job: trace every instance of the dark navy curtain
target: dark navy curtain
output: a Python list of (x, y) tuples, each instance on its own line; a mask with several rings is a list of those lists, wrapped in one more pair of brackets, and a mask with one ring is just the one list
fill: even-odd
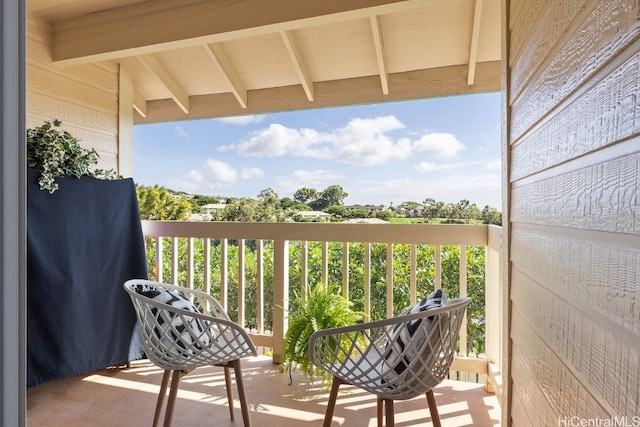
[(38, 173), (30, 168), (28, 172), (27, 236), (27, 386), (31, 387), (45, 381), (62, 378), (124, 363), (141, 355), (141, 350), (130, 349), (136, 319), (132, 304), (121, 285), (130, 278), (147, 278), (144, 244), (134, 183), (131, 179), (111, 180), (66, 177), (57, 180), (60, 188), (52, 194), (39, 188), (37, 182)]

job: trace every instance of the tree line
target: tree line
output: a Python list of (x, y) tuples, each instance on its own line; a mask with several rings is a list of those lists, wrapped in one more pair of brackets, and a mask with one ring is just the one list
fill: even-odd
[(327, 221), (327, 219), (311, 218), (300, 216), (300, 211), (320, 211), (330, 214), (330, 221), (340, 221), (352, 218), (376, 218), (392, 222), (402, 218), (420, 219), (424, 222), (459, 223), (479, 223), (501, 225), (502, 217), (500, 210), (487, 205), (481, 210), (476, 204), (464, 199), (456, 203), (448, 203), (427, 197), (423, 202), (407, 201), (398, 205), (378, 210), (359, 208), (347, 208), (343, 203), (348, 194), (340, 185), (331, 185), (321, 191), (307, 187), (302, 187), (295, 192), (293, 198), (285, 197), (281, 199), (272, 188), (266, 188), (259, 193), (256, 199), (248, 198), (226, 198), (204, 195), (192, 195), (173, 191), (157, 186), (137, 186), (137, 191), (141, 217), (150, 220), (187, 220), (192, 213), (203, 213), (203, 206), (210, 204), (217, 204), (224, 200), (225, 207), (210, 213), (211, 220), (221, 221), (269, 222), (299, 221)]

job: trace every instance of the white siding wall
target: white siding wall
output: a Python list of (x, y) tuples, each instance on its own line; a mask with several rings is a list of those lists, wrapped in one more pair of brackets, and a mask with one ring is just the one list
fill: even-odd
[(634, 0), (506, 0), (509, 32), (507, 106), (507, 138), (510, 167), (509, 171), (511, 280), (511, 417), (516, 426), (553, 426), (574, 416), (585, 420), (640, 415), (640, 83), (640, 5)]
[(100, 155), (100, 168), (118, 170), (118, 94), (119, 88), (118, 64), (109, 63), (63, 66), (52, 63), (50, 54), (51, 38), (48, 22), (32, 16), (27, 19), (27, 87), (26, 98), (27, 112), (26, 123), (27, 127), (38, 126), (46, 120), (60, 119), (63, 123), (63, 127), (81, 140), (82, 145), (86, 147), (94, 147)]

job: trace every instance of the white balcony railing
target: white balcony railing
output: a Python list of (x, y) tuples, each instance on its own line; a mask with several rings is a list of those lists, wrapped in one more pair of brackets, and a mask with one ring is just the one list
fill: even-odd
[[(487, 386), (501, 398), (501, 324), (501, 266), (502, 236), (501, 227), (478, 225), (283, 223), (196, 222), (142, 221), (143, 232), (146, 238), (148, 254), (155, 254), (155, 265), (150, 266), (150, 277), (190, 287), (200, 287), (218, 298), (227, 309), (237, 315), (237, 322), (249, 329), (256, 345), (272, 349), (274, 362), (279, 362), (286, 330), (286, 315), (291, 289), (304, 290), (309, 284), (319, 281), (326, 284), (329, 277), (340, 276), (343, 293), (348, 298), (356, 287), (363, 297), (362, 310), (368, 315), (384, 303), (383, 315), (389, 317), (395, 315), (394, 300), (400, 268), (409, 276), (402, 278), (404, 289), (408, 288), (409, 303), (415, 303), (420, 294), (443, 285), (443, 257), (448, 258), (452, 247), (466, 255), (471, 248), (480, 247), (485, 249), (484, 284), (483, 295), (470, 295), (472, 300), (484, 298), (484, 355), (473, 354), (467, 339), (467, 327), (461, 330), (459, 357), (455, 360), (452, 369), (486, 376)], [(456, 288), (462, 296), (468, 296), (468, 256), (457, 256), (460, 274)], [(382, 263), (386, 272), (373, 271), (372, 254), (383, 245), (385, 261), (374, 264), (379, 268)], [(384, 302), (379, 294), (371, 300), (374, 276), (384, 283)], [(409, 247), (408, 257), (398, 260), (394, 253), (397, 244)], [(363, 265), (353, 266), (349, 253), (358, 250)], [(299, 282), (289, 283), (292, 267), (299, 276)], [(422, 250), (430, 246), (431, 259), (425, 261)], [(251, 313), (247, 319), (247, 301), (252, 306)], [(228, 307), (231, 295), (236, 307)], [(479, 323), (478, 318), (466, 321)], [(246, 294), (251, 284), (251, 295)]]

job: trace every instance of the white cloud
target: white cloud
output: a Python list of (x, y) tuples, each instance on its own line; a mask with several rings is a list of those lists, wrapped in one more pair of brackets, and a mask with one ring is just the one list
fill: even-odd
[[(318, 132), (311, 129), (298, 129), (288, 128), (279, 124), (272, 124), (267, 128), (262, 130), (254, 134), (249, 138), (234, 145), (240, 155), (250, 157), (258, 157), (262, 158), (289, 155), (307, 157), (318, 157), (311, 155), (304, 154), (310, 152), (311, 145), (320, 141)], [(221, 151), (227, 151), (227, 146), (223, 146)]]
[(170, 188), (177, 190), (189, 192), (195, 191), (201, 187), (204, 178), (200, 172), (195, 170), (191, 170), (186, 174), (180, 177), (173, 179), (168, 180), (168, 184)]
[(245, 180), (254, 179), (261, 179), (265, 177), (266, 175), (263, 170), (257, 167), (248, 168), (246, 167), (241, 169), (241, 178)]
[(330, 132), (320, 132), (314, 129), (304, 128), (295, 129), (278, 124), (272, 124), (267, 128), (253, 134), (248, 138), (236, 144), (226, 145), (218, 149), (224, 152), (236, 149), (241, 156), (265, 158), (269, 157), (286, 156), (326, 159), (331, 159), (339, 162), (355, 164), (372, 165), (384, 164), (390, 158), (406, 158), (411, 152), (411, 143), (409, 139), (403, 138), (395, 140), (386, 133), (405, 127), (395, 116), (384, 116), (371, 119), (353, 119), (344, 127), (336, 129)]
[(198, 194), (209, 194), (212, 190), (216, 190), (224, 187), (228, 187), (236, 182), (238, 178), (238, 172), (231, 166), (226, 163), (211, 158), (206, 161), (205, 166), (198, 170), (194, 169), (183, 175), (177, 178), (169, 180), (167, 184), (170, 188)]
[(174, 129), (174, 134), (180, 138), (182, 139), (189, 140), (190, 140), (190, 136), (189, 135), (182, 127), (178, 126), (177, 125)]
[(414, 169), (422, 173), (438, 172), (455, 169), (461, 166), (463, 164), (437, 164), (433, 162), (428, 162), (422, 161), (413, 167)]
[(266, 115), (247, 115), (243, 116), (238, 116), (215, 119), (223, 123), (228, 124), (241, 126), (245, 126), (250, 124), (254, 124), (261, 123), (264, 119)]
[(215, 182), (221, 183), (225, 183), (229, 184), (237, 181), (238, 175), (237, 171), (230, 165), (224, 162), (210, 158), (206, 160), (207, 172), (206, 170), (207, 176)]
[(413, 143), (413, 148), (415, 153), (440, 158), (450, 158), (454, 157), (466, 147), (452, 134), (448, 133), (430, 133), (423, 136), (418, 140)]

